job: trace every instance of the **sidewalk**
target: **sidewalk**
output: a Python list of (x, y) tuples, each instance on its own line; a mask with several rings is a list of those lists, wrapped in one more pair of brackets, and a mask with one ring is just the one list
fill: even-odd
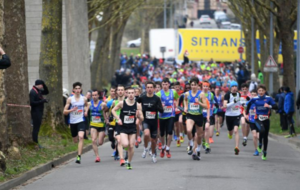
[(297, 137), (290, 138), (286, 138), (283, 136), (278, 135), (271, 133), (269, 133), (269, 137), (270, 137), (280, 142), (285, 143), (286, 143), (296, 146), (296, 148), (300, 148), (300, 138), (299, 134)]

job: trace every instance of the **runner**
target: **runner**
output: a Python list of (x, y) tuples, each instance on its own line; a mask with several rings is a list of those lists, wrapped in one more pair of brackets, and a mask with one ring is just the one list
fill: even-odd
[(187, 134), (186, 123), (186, 113), (184, 112), (184, 99), (185, 93), (191, 90), (190, 84), (188, 82), (186, 85), (185, 83), (184, 89), (184, 93), (182, 94), (181, 95), (179, 99), (179, 103), (177, 104), (183, 109), (182, 111), (181, 109), (182, 113), (179, 118), (180, 132), (180, 143), (183, 143), (184, 141), (184, 134)]
[(271, 97), (266, 95), (266, 87), (263, 85), (258, 85), (258, 96), (253, 98), (248, 102), (247, 109), (246, 113), (249, 113), (249, 111), (253, 103), (255, 105), (254, 108), (256, 110), (255, 123), (260, 132), (258, 148), (257, 149), (260, 154), (262, 150), (262, 145), (264, 145), (263, 149), (262, 160), (267, 160), (267, 155), (268, 139), (270, 124), (270, 119), (269, 121), (270, 113), (271, 109), (277, 109), (278, 107), (277, 105)]
[[(180, 147), (181, 146), (180, 137), (179, 139), (180, 133), (181, 130), (182, 132), (181, 126), (179, 122), (179, 118), (181, 114), (181, 112), (178, 108), (175, 112), (174, 125), (174, 139), (177, 143), (176, 144), (177, 147)], [(182, 92), (180, 89), (180, 84), (178, 81), (174, 83), (174, 89), (177, 93), (179, 96), (183, 93)], [(176, 103), (175, 101), (174, 103)]]
[[(144, 137), (144, 150), (142, 154), (142, 158), (146, 158), (147, 153), (149, 149), (148, 150), (148, 145), (149, 141), (151, 142), (152, 161), (155, 163), (157, 162), (156, 156), (157, 156), (156, 152), (157, 134), (157, 114), (158, 112), (163, 113), (163, 109), (162, 104), (160, 98), (155, 95), (154, 93), (155, 85), (153, 82), (149, 81), (146, 84), (146, 91), (147, 93), (142, 95), (138, 100), (139, 101), (136, 102), (141, 103), (143, 112), (145, 118), (142, 125), (143, 125)], [(150, 137), (151, 137), (151, 141), (150, 141)]]
[[(189, 141), (190, 148), (189, 149), (188, 154), (192, 156), (193, 160), (199, 160), (201, 159), (200, 155), (201, 145), (201, 139), (203, 135), (203, 127), (202, 129), (203, 122), (203, 118), (202, 114), (203, 108), (207, 108), (207, 101), (204, 93), (203, 93), (199, 90), (198, 89), (199, 79), (195, 77), (192, 77), (190, 81), (191, 89), (193, 89), (185, 93), (184, 98), (184, 109), (187, 114), (186, 116), (187, 122), (186, 121), (187, 129), (187, 134)], [(193, 134), (192, 133), (194, 125), (196, 126), (197, 137), (195, 140), (195, 145), (197, 142), (197, 147), (196, 145), (194, 146)]]
[(231, 83), (230, 81), (230, 91), (225, 94), (224, 99), (224, 108), (226, 108), (225, 117), (226, 115), (226, 122), (228, 130), (228, 138), (232, 140), (233, 131), (235, 135), (235, 150), (234, 148), (235, 155), (239, 155), (239, 136), (238, 129), (240, 121), (241, 109), (241, 103), (240, 101), (241, 95), (238, 91), (238, 85), (236, 81), (232, 81)]
[(203, 125), (204, 129), (205, 145), (205, 152), (206, 154), (211, 152), (210, 144), (214, 142), (213, 141), (211, 137), (210, 139), (211, 134), (211, 130), (213, 134), (215, 120), (213, 115), (213, 111), (214, 97), (213, 93), (209, 91), (210, 85), (207, 81), (204, 81), (202, 84), (202, 91), (205, 95), (209, 104), (208, 108), (203, 109)]
[(114, 138), (115, 128), (116, 122), (111, 113), (113, 101), (116, 99), (116, 87), (112, 86), (110, 90), (110, 95), (105, 101), (107, 109), (103, 110), (105, 111), (105, 113), (109, 119), (108, 120), (109, 122), (107, 123), (108, 129), (107, 128), (109, 140), (111, 143), (111, 147), (114, 151), (112, 155), (112, 157), (118, 158), (116, 156), (117, 151), (114, 149), (116, 149), (115, 142), (115, 136)]
[(247, 101), (249, 101), (251, 95), (248, 90), (248, 85), (245, 83), (244, 82), (241, 86), (241, 102), (242, 106), (241, 113), (242, 114), (241, 117), (242, 132), (243, 136), (243, 146), (246, 146), (247, 144), (247, 140), (250, 130), (250, 123), (248, 123), (243, 114), (244, 110), (244, 106), (246, 105)]
[[(136, 123), (137, 131), (137, 138), (135, 143), (135, 147), (138, 148), (140, 143), (141, 143), (141, 135), (140, 130), (141, 132), (141, 127), (140, 127), (142, 122), (137, 119)], [(141, 94), (141, 90), (143, 90), (139, 87), (134, 89), (135, 93), (135, 100), (137, 101)]]
[(100, 145), (100, 146), (103, 144), (105, 135), (105, 125), (104, 121), (106, 120), (108, 123), (106, 115), (104, 114), (103, 110), (106, 106), (105, 107), (105, 102), (101, 100), (99, 100), (99, 91), (95, 90), (93, 90), (92, 93), (92, 99), (91, 104), (89, 108), (90, 114), (90, 121), (91, 135), (93, 144), (92, 144), (94, 152), (96, 156), (96, 158), (95, 162), (100, 162), (100, 159), (97, 146)]
[[(65, 116), (66, 115), (70, 114), (70, 128), (74, 143), (78, 143), (78, 155), (76, 159), (76, 163), (79, 164), (81, 163), (81, 157), (84, 141), (84, 135), (86, 127), (85, 128), (85, 123), (84, 119), (88, 114), (87, 99), (83, 96), (81, 94), (81, 90), (82, 84), (79, 82), (75, 82), (73, 85), (73, 90), (74, 94), (73, 96), (68, 98), (63, 112)], [(79, 138), (79, 143), (78, 140), (78, 136)]]
[[(170, 82), (168, 78), (164, 78), (162, 82), (162, 85), (163, 89), (156, 94), (159, 98), (160, 97), (164, 108), (164, 112), (163, 114), (159, 114), (160, 124), (160, 133), (161, 137), (160, 139), (162, 143), (162, 149), (160, 155), (162, 159), (165, 155), (166, 150), (167, 158), (171, 158), (170, 147), (172, 139), (173, 128), (174, 126), (175, 109), (174, 102), (178, 100), (179, 96), (175, 90), (169, 90)], [(165, 140), (164, 138), (165, 134), (167, 138), (167, 142), (165, 146)], [(177, 107), (177, 102), (176, 105)]]
[[(158, 125), (157, 123), (158, 128), (157, 135), (158, 138), (157, 139), (158, 149), (161, 150), (162, 148), (162, 144), (160, 140), (161, 136), (160, 135), (160, 128), (159, 123), (160, 125), (159, 120), (158, 118)], [(161, 83), (162, 82), (159, 81), (155, 82), (155, 93), (156, 93), (160, 92), (162, 88)]]
[(222, 110), (223, 104), (224, 96), (222, 95), (219, 87), (218, 86), (215, 90), (215, 95), (217, 99), (217, 103), (219, 104), (219, 109), (218, 107), (217, 113), (215, 117), (216, 118), (215, 120), (216, 122), (215, 121), (216, 127), (216, 136), (219, 136), (220, 134), (220, 129), (223, 123), (225, 113), (223, 109)]
[[(257, 149), (258, 145), (259, 132), (257, 126), (255, 124), (255, 104), (252, 104), (249, 110), (248, 116), (246, 113), (246, 109), (244, 109), (244, 116), (250, 124), (251, 132), (252, 130), (253, 140), (255, 151), (253, 155), (254, 156), (259, 156), (259, 153)], [(252, 90), (251, 93), (251, 98), (253, 98), (257, 96), (257, 94), (256, 90)], [(248, 102), (247, 103), (248, 105)]]
[[(118, 155), (120, 159), (120, 166), (124, 166), (125, 164), (125, 162), (123, 154), (123, 148), (121, 143), (120, 130), (120, 125), (119, 127), (117, 118), (119, 117), (115, 117), (112, 110), (112, 113), (114, 116), (116, 120), (116, 125), (115, 130), (116, 132), (115, 137), (117, 140), (117, 149)], [(124, 101), (125, 97), (125, 87), (122, 85), (118, 85), (117, 90), (117, 96), (118, 96), (117, 100), (114, 100), (112, 107), (114, 108), (119, 103)], [(116, 110), (116, 114), (119, 115), (121, 110), (119, 109), (120, 110)]]
[[(142, 121), (144, 120), (143, 115), (141, 111), (141, 105), (136, 103), (134, 93), (134, 89), (130, 87), (127, 91), (128, 98), (125, 100), (121, 101), (113, 108), (112, 112), (115, 117), (118, 121), (118, 124), (120, 133), (120, 137), (122, 144), (123, 147), (128, 149), (128, 156), (127, 169), (131, 170), (132, 168), (131, 163), (134, 153), (134, 145), (136, 137), (136, 119), (139, 118), (141, 122)], [(119, 116), (117, 113), (118, 110), (121, 110)]]

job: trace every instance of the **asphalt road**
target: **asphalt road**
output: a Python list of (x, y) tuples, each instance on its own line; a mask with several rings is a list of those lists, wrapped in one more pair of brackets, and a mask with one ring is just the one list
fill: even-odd
[(187, 190), (196, 189), (222, 190), (243, 189), (252, 189), (264, 190), (271, 189), (300, 190), (300, 151), (288, 144), (283, 144), (271, 139), (269, 142), (268, 157), (268, 161), (262, 161), (260, 157), (256, 157), (252, 156), (254, 151), (252, 137), (250, 133), (248, 144), (246, 147), (240, 146), (240, 155), (234, 155), (234, 141), (227, 138), (226, 130), (223, 126), (220, 137), (214, 137), (215, 143), (211, 145), (212, 151), (210, 154), (205, 154), (202, 148), (201, 161), (193, 161), (191, 157), (187, 155), (186, 149), (187, 145), (187, 138), (181, 147), (176, 147), (174, 140), (171, 148), (172, 158), (158, 158), (158, 162), (154, 164), (148, 155), (146, 159), (141, 158), (143, 148), (141, 146), (135, 150), (135, 154), (132, 163), (133, 170), (129, 171), (124, 167), (120, 167), (118, 162), (113, 160), (111, 156), (112, 152), (109, 142), (99, 148), (101, 160), (100, 164), (94, 162), (95, 157), (93, 152), (91, 151), (82, 156), (82, 165), (75, 164), (75, 158), (67, 163), (49, 172), (30, 181), (16, 189), (35, 190), (54, 190), (58, 189), (71, 190), (89, 190), (98, 189), (113, 190), (120, 189), (143, 190), (166, 189), (183, 189)]

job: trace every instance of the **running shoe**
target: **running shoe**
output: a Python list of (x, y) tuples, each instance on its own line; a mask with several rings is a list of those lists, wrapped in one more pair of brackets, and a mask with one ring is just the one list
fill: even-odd
[(132, 169), (132, 167), (130, 163), (127, 164), (127, 169), (130, 170)]
[(158, 149), (161, 150), (162, 150), (162, 143), (160, 141), (158, 144)]
[(115, 146), (115, 142), (111, 142), (111, 148), (113, 149), (117, 148)]
[(139, 135), (137, 138), (137, 141), (140, 145), (141, 141), (141, 137)]
[(96, 157), (95, 163), (96, 162), (100, 162), (100, 157)]
[(145, 150), (145, 148), (142, 154), (142, 158), (146, 158), (148, 150)]
[(135, 145), (135, 147), (138, 148), (139, 146), (139, 144), (136, 140)]
[(232, 135), (228, 134), (228, 138), (231, 139), (232, 139)]
[(166, 150), (166, 154), (167, 158), (171, 158), (171, 155), (170, 150)]
[(214, 143), (214, 142), (213, 138), (209, 138), (209, 142), (210, 144), (213, 143)]
[(257, 148), (258, 152), (261, 153), (262, 151), (262, 145), (259, 145)]
[(80, 164), (81, 164), (81, 157), (78, 155), (76, 159), (75, 163)]
[(115, 157), (116, 153), (116, 151), (114, 151), (111, 156), (111, 157)]
[(197, 151), (197, 156), (199, 159), (200, 160), (201, 160), (200, 151)]
[(192, 155), (193, 151), (193, 147), (191, 146), (189, 146), (188, 151), (188, 155)]
[(182, 136), (180, 136), (180, 142), (183, 143), (184, 143), (184, 137)]
[(124, 166), (125, 165), (125, 161), (126, 160), (122, 159), (120, 161), (120, 166)]
[(175, 135), (174, 134), (173, 138), (176, 142), (177, 140), (177, 136)]
[(234, 149), (235, 155), (238, 155), (239, 153), (239, 148), (237, 147)]
[(157, 162), (156, 155), (157, 154), (153, 154), (152, 157), (152, 162), (155, 163)]
[(266, 161), (267, 159), (267, 152), (264, 151), (261, 158), (262, 158), (263, 161)]
[(178, 147), (182, 146), (181, 145), (179, 138), (177, 141), (177, 145), (176, 143), (177, 147)]
[(295, 136), (292, 134), (290, 134), (283, 137), (288, 138), (290, 138)]
[(257, 149), (256, 149), (253, 155), (254, 156), (259, 156), (259, 153)]
[(164, 158), (165, 154), (164, 150), (165, 152), (165, 149), (161, 149), (160, 157), (163, 158)]
[(152, 154), (152, 150), (149, 150), (149, 156), (150, 156), (154, 155)]
[(117, 154), (114, 158), (115, 161), (119, 160), (120, 158)]
[(243, 146), (245, 146), (247, 145), (247, 139), (243, 139), (243, 144), (242, 142)]
[(193, 160), (200, 160), (199, 157), (195, 154), (193, 154), (192, 157)]
[(206, 147), (205, 152), (207, 154), (211, 152), (210, 146), (209, 143), (206, 143), (205, 146)]
[(219, 136), (219, 132), (216, 132), (216, 136)]

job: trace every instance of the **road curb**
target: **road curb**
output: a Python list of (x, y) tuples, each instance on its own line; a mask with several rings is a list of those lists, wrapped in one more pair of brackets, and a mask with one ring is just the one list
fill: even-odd
[(298, 148), (300, 148), (300, 141), (299, 139), (295, 139), (293, 138), (288, 140), (286, 139), (283, 138), (285, 137), (271, 133), (269, 133), (269, 137), (270, 137), (280, 142), (286, 143), (287, 142), (294, 145)]
[[(20, 176), (16, 178), (3, 183), (4, 184), (0, 184), (0, 189), (3, 190), (8, 190), (15, 187), (20, 185), (33, 178), (44, 173), (49, 171), (67, 161), (74, 158), (77, 155), (77, 151), (75, 151), (65, 155), (60, 158), (57, 158), (47, 163), (36, 167), (26, 172)], [(89, 145), (83, 148), (82, 154), (83, 154), (91, 150), (92, 150), (92, 144)], [(103, 143), (108, 142), (108, 138), (105, 138)]]

